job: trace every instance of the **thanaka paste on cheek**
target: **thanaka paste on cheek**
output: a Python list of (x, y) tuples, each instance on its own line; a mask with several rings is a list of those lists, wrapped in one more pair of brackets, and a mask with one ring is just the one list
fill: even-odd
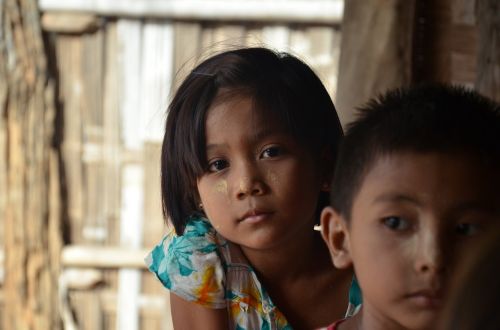
[(225, 180), (220, 180), (215, 184), (214, 189), (216, 192), (227, 195), (228, 191), (227, 181)]
[(278, 182), (278, 178), (275, 172), (274, 172), (270, 170), (269, 170), (267, 174), (268, 180), (269, 182), (276, 183)]

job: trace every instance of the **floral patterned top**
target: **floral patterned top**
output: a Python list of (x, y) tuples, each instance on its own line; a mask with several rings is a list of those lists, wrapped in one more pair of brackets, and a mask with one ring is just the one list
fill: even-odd
[[(150, 271), (154, 273), (166, 288), (182, 298), (210, 308), (227, 308), (232, 320), (232, 329), (277, 329), (288, 330), (292, 329), (284, 316), (273, 303), (250, 265), (237, 245), (233, 244), (220, 236), (206, 219), (193, 217), (189, 221), (182, 236), (178, 236), (171, 230), (146, 258), (146, 262)], [(350, 292), (350, 302), (347, 314), (354, 312), (358, 308), (360, 295), (358, 285), (352, 285)]]

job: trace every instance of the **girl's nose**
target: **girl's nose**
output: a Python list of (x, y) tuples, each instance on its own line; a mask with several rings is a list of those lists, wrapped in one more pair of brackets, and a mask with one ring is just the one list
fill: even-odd
[(260, 180), (256, 178), (246, 177), (242, 177), (244, 178), (241, 178), (237, 188), (237, 192), (236, 195), (237, 199), (243, 199), (250, 196), (255, 196), (262, 195), (264, 191), (264, 186), (261, 180)]
[(262, 179), (259, 173), (258, 169), (252, 168), (254, 167), (248, 164), (244, 166), (243, 165), (235, 182), (236, 186), (235, 190), (236, 194), (236, 198), (240, 200), (250, 196), (255, 196), (262, 195), (265, 191), (265, 184)]

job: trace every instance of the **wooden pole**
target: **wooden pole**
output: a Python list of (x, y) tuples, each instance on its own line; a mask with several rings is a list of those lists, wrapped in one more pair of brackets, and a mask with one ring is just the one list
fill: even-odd
[(5, 282), (3, 289), (5, 298), (3, 324), (2, 329), (42, 329), (61, 329), (58, 302), (58, 280), (60, 268), (59, 257), (61, 250), (58, 153), (54, 145), (54, 81), (49, 77), (36, 0), (0, 0), (0, 34), (3, 40), (0, 44), (0, 104), (2, 125), (5, 144), (2, 148), (1, 162), (5, 162), (6, 172), (4, 190), (0, 192), (6, 203), (0, 218), (4, 220)]
[(386, 1), (370, 0), (347, 0), (345, 4), (342, 32), (341, 53), (339, 63), (339, 73), (336, 105), (341, 121), (344, 125), (353, 119), (354, 108), (364, 103), (370, 98), (391, 88), (407, 85), (411, 84), (412, 52), (415, 0), (390, 0)]
[(500, 4), (498, 0), (477, 0), (477, 20), (479, 34), (478, 39), (477, 71), (476, 84), (476, 89), (483, 94), (499, 102), (500, 102)]

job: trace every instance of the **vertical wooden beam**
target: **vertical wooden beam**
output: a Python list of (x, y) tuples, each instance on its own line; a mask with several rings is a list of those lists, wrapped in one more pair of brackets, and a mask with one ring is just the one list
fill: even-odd
[(0, 34), (2, 38), (0, 45), (0, 120), (4, 122), (6, 148), (1, 149), (3, 153), (0, 161), (5, 162), (6, 172), (5, 191), (1, 197), (7, 200), (4, 211), (0, 216), (4, 223), (5, 235), (4, 247), (5, 251), (4, 315), (2, 329), (60, 329), (61, 325), (58, 301), (58, 280), (60, 268), (59, 257), (62, 243), (61, 230), (58, 150), (54, 143), (55, 112), (54, 89), (54, 82), (49, 73), (36, 0), (5, 0), (0, 2)]
[(428, 82), (463, 84), (473, 87), (476, 74), (477, 30), (475, 22), (473, 0), (419, 0), (416, 4), (416, 21), (414, 39), (414, 59), (412, 79), (413, 83)]
[(477, 0), (477, 21), (479, 33), (477, 64), (477, 68), (476, 89), (485, 95), (492, 98), (500, 103), (500, 2), (497, 0)]
[(412, 47), (414, 20), (415, 0), (347, 0), (345, 4), (342, 32), (341, 51), (339, 63), (339, 75), (337, 97), (335, 102), (341, 121), (344, 125), (352, 120), (354, 108), (365, 102), (370, 98), (391, 88), (411, 84)]

